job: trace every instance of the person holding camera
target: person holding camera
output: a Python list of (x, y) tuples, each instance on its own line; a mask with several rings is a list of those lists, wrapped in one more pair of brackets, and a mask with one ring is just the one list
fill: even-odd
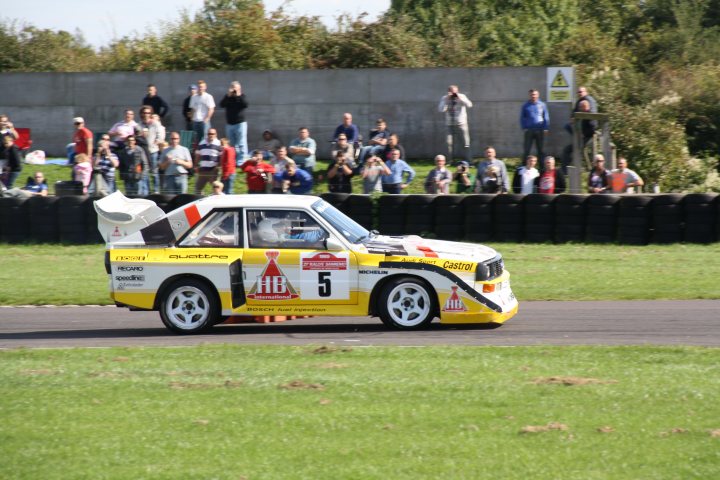
[(274, 166), (263, 161), (263, 151), (254, 149), (252, 157), (241, 164), (238, 169), (245, 172), (248, 192), (252, 194), (259, 194), (266, 193), (271, 189), (273, 180), (273, 175), (276, 171)]
[(465, 159), (468, 163), (472, 162), (470, 147), (470, 138), (467, 114), (467, 108), (472, 108), (472, 103), (465, 94), (460, 93), (457, 85), (450, 85), (448, 88), (448, 93), (441, 98), (438, 107), (439, 112), (445, 113), (447, 132), (446, 138), (448, 153), (448, 161), (452, 163), (456, 150), (459, 156), (460, 145), (462, 145)]
[(346, 157), (343, 151), (337, 151), (335, 158), (335, 162), (330, 165), (327, 171), (327, 173), (329, 192), (334, 193), (352, 193), (351, 179), (353, 176), (354, 162)]
[(391, 174), (390, 170), (382, 159), (376, 155), (371, 155), (366, 161), (362, 168), (361, 173), (363, 180), (363, 194), (371, 194), (375, 192), (382, 192), (382, 187), (381, 182), (382, 176)]
[(436, 167), (428, 173), (425, 182), (425, 191), (429, 194), (449, 194), (449, 184), (451, 180), (451, 175), (449, 171), (446, 167), (446, 159), (444, 155), (437, 155), (434, 160), (435, 161)]
[(311, 194), (313, 186), (313, 178), (311, 174), (304, 170), (299, 168), (293, 160), (288, 158), (285, 163), (285, 168), (274, 175), (274, 179), (276, 183), (280, 184), (280, 193), (288, 193), (299, 195)]
[(163, 173), (163, 181), (165, 192), (162, 193), (174, 194), (187, 193), (188, 187), (188, 171), (193, 168), (192, 158), (189, 150), (180, 144), (180, 136), (179, 132), (171, 132), (170, 137), (170, 145), (161, 152), (159, 167)]
[(6, 136), (10, 136), (15, 141), (19, 136), (19, 135), (12, 122), (10, 122), (9, 117), (4, 114), (0, 114), (0, 140)]
[(473, 189), (473, 185), (470, 172), (470, 165), (465, 161), (461, 161), (457, 164), (455, 173), (453, 175), (453, 180), (455, 184), (455, 193), (458, 194), (468, 193), (472, 193)]
[(220, 107), (225, 108), (226, 118), (226, 135), (230, 141), (230, 143), (236, 150), (236, 157), (240, 163), (244, 162), (248, 157), (247, 130), (247, 124), (244, 113), (248, 106), (246, 97), (242, 90), (241, 84), (237, 81), (233, 81), (230, 85), (227, 93), (220, 102)]
[(90, 193), (105, 194), (110, 194), (116, 191), (115, 174), (119, 164), (119, 160), (116, 154), (111, 151), (110, 146), (110, 136), (104, 133), (98, 142), (93, 167), (94, 182), (90, 188)]

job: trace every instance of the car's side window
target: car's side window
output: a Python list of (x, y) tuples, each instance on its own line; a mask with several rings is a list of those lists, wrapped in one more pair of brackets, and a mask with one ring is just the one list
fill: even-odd
[(327, 231), (322, 227), (309, 215), (305, 212), (292, 210), (259, 210), (247, 210), (248, 242), (250, 248), (283, 248), (306, 249), (325, 249), (325, 239), (329, 237)]
[(243, 245), (241, 233), (242, 231), (241, 222), (241, 218), (238, 212), (234, 211), (218, 211), (210, 215), (193, 228), (184, 239), (180, 242), (180, 246), (228, 247), (235, 247)]

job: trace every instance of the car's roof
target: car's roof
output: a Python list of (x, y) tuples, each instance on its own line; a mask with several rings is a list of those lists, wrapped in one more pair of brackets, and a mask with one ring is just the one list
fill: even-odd
[(198, 201), (197, 204), (214, 208), (233, 207), (300, 207), (302, 208), (309, 207), (321, 198), (316, 196), (304, 195), (264, 194), (245, 194), (241, 195), (219, 195), (209, 196)]

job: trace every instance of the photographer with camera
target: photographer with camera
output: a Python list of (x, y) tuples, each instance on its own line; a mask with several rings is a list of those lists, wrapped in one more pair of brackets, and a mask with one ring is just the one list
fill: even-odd
[(188, 187), (188, 171), (193, 168), (193, 164), (190, 152), (186, 147), (180, 145), (180, 136), (179, 132), (171, 132), (170, 137), (170, 145), (161, 152), (159, 163), (159, 167), (163, 174), (164, 193), (173, 194), (187, 193)]
[(0, 114), (0, 141), (6, 136), (10, 136), (15, 141), (19, 136), (19, 135), (12, 122), (10, 122), (9, 117), (4, 114)]
[(473, 191), (473, 183), (471, 178), (470, 169), (469, 163), (465, 161), (461, 161), (457, 164), (455, 173), (453, 175), (453, 180), (455, 183), (455, 194), (472, 193)]
[(230, 142), (230, 145), (234, 147), (236, 151), (236, 156), (239, 162), (244, 162), (248, 157), (247, 128), (244, 112), (248, 105), (245, 94), (242, 91), (241, 84), (237, 81), (233, 81), (230, 85), (227, 93), (220, 102), (220, 107), (225, 109), (226, 117), (226, 135)]
[(257, 194), (267, 193), (272, 188), (273, 174), (276, 172), (275, 167), (263, 161), (263, 151), (254, 149), (252, 157), (241, 164), (238, 169), (245, 172), (248, 191), (248, 193)]
[(465, 161), (472, 163), (470, 147), (470, 138), (467, 114), (467, 108), (472, 108), (472, 103), (465, 94), (460, 93), (457, 85), (450, 85), (448, 88), (448, 93), (441, 98), (438, 107), (439, 112), (445, 113), (447, 132), (448, 161), (452, 163), (456, 150), (459, 156), (460, 145), (463, 145)]
[(449, 185), (452, 175), (446, 167), (446, 159), (444, 155), (437, 155), (434, 160), (436, 165), (436, 167), (428, 173), (425, 182), (425, 192), (429, 194), (449, 194)]
[(391, 172), (383, 160), (379, 157), (375, 155), (371, 155), (366, 161), (362, 168), (361, 173), (363, 180), (363, 194), (371, 194), (375, 192), (382, 192), (381, 179), (383, 175), (389, 175)]
[(351, 179), (353, 176), (354, 163), (351, 159), (347, 159), (344, 152), (338, 150), (335, 156), (335, 162), (329, 166), (327, 172), (329, 192), (334, 193), (352, 193)]
[(93, 173), (94, 179), (89, 190), (91, 193), (102, 194), (106, 195), (115, 192), (116, 188), (115, 176), (116, 170), (119, 166), (119, 160), (116, 154), (111, 151), (110, 146), (110, 136), (104, 133), (98, 142), (95, 157), (93, 164)]

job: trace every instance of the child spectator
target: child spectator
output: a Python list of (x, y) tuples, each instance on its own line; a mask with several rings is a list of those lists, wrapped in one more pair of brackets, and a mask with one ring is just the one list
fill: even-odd
[(213, 182), (212, 183), (212, 191), (211, 195), (224, 195), (223, 188), (224, 190), (224, 186), (223, 182), (217, 180)]
[[(221, 158), (221, 179), (223, 187), (223, 193), (229, 194), (233, 194), (233, 186), (236, 174), (236, 149), (230, 145), (230, 142), (228, 138), (223, 138), (220, 140), (223, 151)], [(213, 194), (215, 194), (215, 185), (213, 182)]]

